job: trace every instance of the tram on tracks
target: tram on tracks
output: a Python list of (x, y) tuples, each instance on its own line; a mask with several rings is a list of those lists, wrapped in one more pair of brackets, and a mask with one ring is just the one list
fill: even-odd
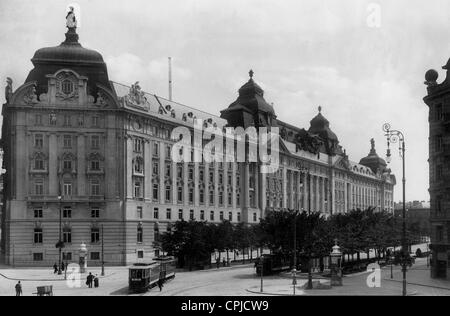
[(140, 292), (144, 292), (153, 287), (160, 281), (163, 282), (175, 277), (176, 261), (173, 257), (160, 257), (153, 259), (153, 262), (145, 263), (136, 263), (129, 267), (129, 291), (137, 293)]

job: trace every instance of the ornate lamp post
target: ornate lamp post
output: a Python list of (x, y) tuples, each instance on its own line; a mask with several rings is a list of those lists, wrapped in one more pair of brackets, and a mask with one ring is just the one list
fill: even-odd
[(399, 142), (399, 154), (402, 159), (402, 181), (403, 195), (402, 226), (402, 263), (403, 285), (402, 295), (405, 296), (407, 295), (406, 287), (407, 255), (406, 232), (406, 212), (405, 189), (405, 185), (406, 181), (405, 176), (405, 139), (404, 135), (401, 131), (395, 130), (391, 130), (391, 127), (389, 123), (385, 123), (383, 126), (383, 130), (387, 139), (387, 163), (390, 163), (391, 159), (390, 144)]
[(331, 286), (342, 286), (342, 275), (341, 268), (342, 254), (340, 250), (340, 248), (337, 244), (337, 239), (335, 239), (335, 246), (332, 247), (332, 252), (330, 253), (331, 267)]

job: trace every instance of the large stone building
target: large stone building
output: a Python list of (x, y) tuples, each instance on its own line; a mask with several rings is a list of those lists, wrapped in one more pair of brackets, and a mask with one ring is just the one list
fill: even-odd
[[(374, 141), (369, 154), (358, 163), (350, 161), (325, 117), (320, 112), (312, 120), (308, 130), (292, 126), (276, 118), (274, 107), (265, 101), (263, 91), (251, 77), (240, 89), (237, 99), (218, 117), (142, 91), (137, 82), (130, 87), (110, 81), (103, 58), (98, 52), (84, 48), (79, 43), (75, 28), (69, 28), (64, 42), (59, 46), (39, 49), (32, 58), (33, 66), (24, 84), (13, 91), (10, 83), (6, 91), (7, 102), (3, 106), (2, 146), (4, 151), (5, 185), (2, 247), (7, 263), (18, 265), (48, 265), (58, 261), (58, 250), (55, 245), (59, 239), (60, 223), (65, 247), (62, 252), (67, 260), (78, 261), (78, 248), (83, 241), (87, 244), (90, 264), (100, 263), (102, 231), (104, 238), (104, 259), (107, 264), (127, 264), (134, 261), (150, 259), (159, 253), (153, 242), (159, 234), (170, 229), (173, 221), (191, 219), (214, 222), (229, 220), (233, 223), (257, 223), (267, 211), (285, 208), (303, 209), (327, 214), (371, 206), (392, 211), (395, 179), (383, 160), (376, 154)], [(221, 129), (226, 126), (260, 127), (277, 126), (280, 131), (280, 169), (272, 174), (259, 173), (260, 164), (243, 162), (177, 163), (171, 160), (171, 152), (175, 142), (171, 133), (175, 127), (184, 126), (192, 131), (194, 119), (203, 119), (205, 127)]]
[(446, 70), (446, 78), (441, 84), (437, 84), (438, 74), (436, 70), (428, 70), (425, 76), (428, 94), (424, 97), (424, 101), (429, 108), (429, 188), (430, 198), (431, 241), (432, 258), (431, 271), (432, 277), (441, 278), (450, 278), (450, 166), (449, 162), (450, 152), (450, 72), (450, 60), (442, 68)]

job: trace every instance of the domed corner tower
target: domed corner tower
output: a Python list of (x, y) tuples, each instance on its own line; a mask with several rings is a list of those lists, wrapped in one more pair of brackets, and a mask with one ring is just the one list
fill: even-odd
[[(34, 82), (37, 96), (48, 93), (51, 85), (58, 82), (49, 82), (49, 78), (53, 75), (57, 76), (57, 72), (64, 69), (70, 70), (77, 79), (84, 79), (86, 86), (86, 94), (95, 97), (97, 97), (99, 84), (105, 87), (110, 87), (107, 69), (106, 65), (101, 54), (97, 51), (85, 48), (78, 42), (79, 37), (76, 31), (76, 27), (68, 27), (68, 31), (65, 35), (65, 40), (59, 46), (42, 48), (36, 51), (31, 60), (34, 66), (25, 80), (25, 84)], [(60, 74), (59, 79), (63, 79), (62, 76), (71, 76), (66, 71), (64, 74)]]
[(317, 135), (323, 140), (324, 144), (324, 151), (328, 154), (332, 156), (338, 154), (342, 154), (342, 151), (340, 147), (338, 138), (334, 132), (330, 128), (330, 124), (328, 120), (322, 115), (321, 110), (322, 112), (322, 108), (320, 105), (318, 108), (319, 113), (310, 121), (310, 127), (308, 131), (310, 134)]
[(368, 155), (360, 160), (360, 164), (370, 168), (375, 174), (379, 172), (383, 172), (386, 168), (387, 164), (384, 159), (378, 156), (376, 152), (374, 139), (371, 139), (371, 149)]
[(221, 117), (227, 120), (229, 126), (236, 128), (237, 127), (242, 127), (245, 129), (250, 126), (256, 127), (254, 128), (276, 126), (276, 116), (272, 105), (268, 104), (264, 98), (264, 91), (253, 79), (253, 72), (251, 69), (249, 72), (250, 79), (239, 90), (239, 97), (232, 103), (231, 103), (227, 109), (221, 111)]

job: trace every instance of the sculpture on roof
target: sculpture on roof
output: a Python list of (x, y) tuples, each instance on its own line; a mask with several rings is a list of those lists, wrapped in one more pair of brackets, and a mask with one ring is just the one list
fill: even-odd
[(69, 11), (66, 16), (66, 24), (67, 28), (71, 29), (75, 29), (77, 27), (77, 23), (76, 18), (74, 11), (74, 7), (70, 6), (69, 9)]
[[(141, 90), (141, 88), (138, 81), (133, 84), (130, 87), (128, 95), (124, 96), (123, 98), (126, 104), (128, 105), (132, 105), (136, 106), (143, 107), (147, 110), (150, 105), (146, 97), (145, 96), (145, 92)], [(165, 111), (163, 107), (164, 113)]]
[(297, 147), (297, 148), (316, 154), (320, 151), (320, 149), (323, 144), (323, 142), (319, 136), (310, 134), (310, 133), (303, 129), (295, 136), (295, 143)]
[(10, 77), (8, 77), (6, 78), (7, 86), (5, 88), (5, 99), (7, 103), (10, 101), (13, 91), (12, 85), (13, 81)]

